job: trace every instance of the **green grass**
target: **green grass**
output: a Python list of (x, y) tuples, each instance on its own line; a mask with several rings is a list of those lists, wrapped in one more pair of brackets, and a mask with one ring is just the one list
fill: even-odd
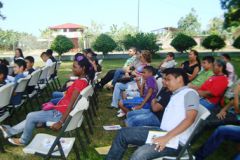
[[(100, 102), (99, 103), (100, 108), (97, 113), (99, 117), (95, 118), (94, 135), (92, 136), (90, 135), (91, 144), (87, 145), (88, 158), (83, 156), (81, 153), (81, 158), (84, 159), (95, 160), (99, 160), (104, 159), (104, 156), (98, 155), (94, 148), (99, 147), (110, 145), (115, 136), (116, 132), (114, 131), (106, 131), (101, 127), (104, 125), (108, 125), (119, 124), (123, 127), (123, 119), (116, 118), (116, 110), (111, 110), (106, 107), (110, 105), (112, 95), (110, 91), (103, 89), (99, 95)], [(18, 147), (10, 145), (6, 140), (2, 140), (5, 146), (6, 153), (0, 153), (0, 160), (26, 160), (24, 159), (31, 160), (37, 160), (42, 158), (32, 155), (27, 155), (23, 153), (22, 148), (24, 147)], [(230, 159), (237, 152), (235, 148), (236, 148), (234, 143), (224, 142), (220, 147), (213, 155), (208, 158), (210, 160), (214, 160), (216, 159), (221, 160)], [(122, 66), (125, 60), (104, 60), (103, 65), (103, 70), (102, 77), (108, 70), (118, 68)], [(70, 62), (65, 62), (61, 67), (59, 76), (61, 81), (62, 82), (66, 81), (71, 73), (71, 69), (72, 63)], [(203, 142), (207, 139), (213, 130), (213, 129), (204, 132), (197, 141), (192, 147), (193, 151), (200, 147)], [(233, 60), (233, 63), (239, 76), (240, 74), (240, 58), (238, 58)], [(46, 133), (56, 134), (56, 132), (51, 131), (47, 129), (42, 128), (34, 130), (34, 134), (41, 132)], [(134, 149), (132, 148), (127, 151), (123, 159), (129, 159), (130, 156)], [(156, 58), (152, 63), (153, 67), (154, 66), (158, 65), (161, 60)], [(68, 158), (74, 160), (76, 155), (72, 151)], [(23, 119), (25, 116), (22, 111), (17, 115)], [(178, 65), (184, 60), (182, 59), (178, 59)], [(47, 102), (47, 96), (45, 96)]]

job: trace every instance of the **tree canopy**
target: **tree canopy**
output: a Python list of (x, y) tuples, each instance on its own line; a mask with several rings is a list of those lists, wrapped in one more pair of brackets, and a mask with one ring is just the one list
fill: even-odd
[(116, 42), (108, 35), (106, 34), (100, 34), (97, 38), (95, 42), (93, 43), (93, 47), (96, 51), (103, 52), (103, 54), (107, 54), (109, 52), (114, 50), (117, 46)]

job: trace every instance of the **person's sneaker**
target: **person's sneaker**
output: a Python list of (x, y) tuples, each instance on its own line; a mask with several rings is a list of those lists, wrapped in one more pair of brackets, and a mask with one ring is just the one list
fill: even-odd
[(121, 110), (123, 109), (119, 109), (117, 112), (118, 114), (124, 111)]
[(6, 128), (4, 126), (0, 126), (0, 130), (2, 131), (3, 135), (4, 138), (8, 138), (9, 136), (9, 135)]
[(8, 138), (8, 140), (11, 144), (15, 145), (22, 146), (25, 144), (21, 143), (19, 138)]
[(121, 112), (116, 116), (120, 118), (125, 116), (126, 114), (123, 112)]

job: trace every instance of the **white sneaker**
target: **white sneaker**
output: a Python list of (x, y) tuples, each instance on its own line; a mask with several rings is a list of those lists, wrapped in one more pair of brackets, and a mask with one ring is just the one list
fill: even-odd
[(123, 112), (120, 108), (117, 112), (118, 114), (122, 112)]
[(125, 116), (126, 114), (123, 112), (121, 112), (116, 116), (120, 118)]
[(9, 137), (9, 133), (8, 135), (6, 128), (2, 126), (0, 126), (0, 130), (2, 131), (3, 135), (4, 138), (8, 138)]

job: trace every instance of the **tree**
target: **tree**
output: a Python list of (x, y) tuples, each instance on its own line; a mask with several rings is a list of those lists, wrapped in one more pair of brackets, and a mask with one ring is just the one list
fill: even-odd
[(215, 18), (211, 19), (209, 25), (208, 23), (208, 28), (207, 33), (211, 35), (221, 35), (223, 32), (223, 22), (224, 22), (222, 18), (214, 17)]
[(240, 36), (238, 36), (234, 41), (233, 46), (236, 48), (240, 49)]
[(183, 33), (190, 36), (198, 35), (200, 33), (200, 29), (201, 25), (199, 21), (198, 22), (198, 17), (195, 10), (193, 9), (191, 9), (190, 13), (185, 16), (186, 17), (181, 17), (179, 21), (178, 22), (178, 26), (179, 32)]
[(108, 35), (106, 34), (100, 34), (97, 38), (95, 42), (93, 43), (93, 47), (96, 51), (103, 52), (104, 55), (111, 51), (113, 51), (117, 46), (116, 42)]
[(159, 45), (157, 43), (157, 36), (155, 34), (151, 33), (138, 33), (135, 35), (131, 35), (129, 34), (125, 36), (122, 42), (125, 48), (125, 49), (129, 49), (131, 47), (136, 47), (141, 50), (148, 50), (152, 53), (154, 53), (159, 50)]
[(52, 50), (57, 52), (59, 56), (59, 61), (61, 58), (62, 54), (67, 52), (73, 48), (74, 46), (73, 42), (68, 38), (67, 37), (62, 35), (58, 35), (54, 40), (51, 45), (51, 48)]
[(203, 40), (202, 45), (203, 47), (207, 49), (211, 49), (213, 53), (215, 50), (218, 50), (222, 48), (226, 45), (224, 41), (220, 36), (216, 35), (211, 35), (207, 37)]
[(40, 30), (41, 34), (40, 36), (45, 39), (47, 39), (48, 47), (50, 46), (50, 42), (53, 38), (53, 32), (55, 31), (48, 29), (50, 28), (47, 28), (43, 30)]
[(238, 0), (221, 0), (221, 5), (222, 7), (225, 11), (224, 16), (225, 18), (224, 23), (224, 27), (227, 28), (233, 26), (239, 26), (240, 24), (240, 1)]
[[(1, 14), (1, 11), (0, 14), (0, 18), (4, 20), (6, 17), (5, 16)], [(0, 9), (3, 8), (3, 4), (0, 0)]]
[(185, 52), (193, 47), (197, 45), (196, 41), (191, 37), (187, 35), (181, 33), (177, 35), (172, 41), (170, 45), (176, 49), (178, 51), (182, 53)]

